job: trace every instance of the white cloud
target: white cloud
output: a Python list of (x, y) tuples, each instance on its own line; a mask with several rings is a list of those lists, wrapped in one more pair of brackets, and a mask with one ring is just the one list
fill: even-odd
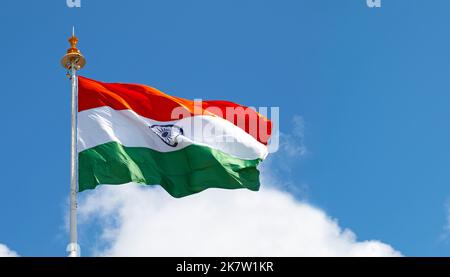
[[(246, 190), (209, 190), (181, 199), (174, 199), (159, 187), (152, 188), (133, 185), (117, 186), (106, 186), (84, 194), (80, 202), (80, 221), (83, 230), (92, 227), (102, 229), (95, 245), (92, 238), (86, 241), (95, 255), (106, 256), (400, 256), (401, 254), (390, 246), (376, 240), (366, 241), (358, 241), (355, 234), (350, 230), (341, 228), (336, 220), (330, 217), (323, 211), (280, 190), (287, 187), (286, 181), (278, 176), (275, 164), (272, 159), (262, 169), (262, 189), (259, 193)], [(290, 133), (282, 136), (280, 152), (270, 155), (276, 159), (298, 158), (307, 152), (304, 142), (304, 119), (295, 115)]]
[(305, 132), (306, 126), (304, 118), (299, 115), (295, 115), (291, 120), (291, 124), (289, 124), (288, 133), (280, 133), (280, 144), (277, 152), (270, 154), (266, 160), (260, 165), (263, 181), (264, 184), (276, 187), (283, 191), (288, 191), (301, 198), (306, 200), (309, 189), (309, 186), (293, 176), (298, 174), (298, 169), (294, 165), (298, 163), (298, 161), (305, 159), (308, 155), (310, 153), (305, 144)]
[(280, 133), (280, 147), (279, 151), (281, 151), (285, 154), (290, 157), (296, 157), (303, 156), (307, 154), (307, 148), (304, 142), (305, 138), (305, 121), (303, 117), (296, 114), (292, 119), (289, 127), (290, 133)]
[(358, 242), (355, 235), (349, 230), (342, 230), (336, 220), (329, 217), (322, 211), (308, 204), (296, 201), (290, 194), (267, 188), (257, 193), (244, 190), (210, 190), (182, 199), (173, 199), (160, 188), (153, 189), (131, 185), (103, 187), (90, 194), (82, 200), (80, 213), (82, 221), (98, 224), (102, 229), (99, 245), (107, 245), (93, 250), (96, 255), (107, 256), (397, 256), (401, 254), (388, 245), (377, 241)]
[(18, 257), (17, 253), (16, 253), (8, 248), (6, 245), (0, 244), (0, 257)]

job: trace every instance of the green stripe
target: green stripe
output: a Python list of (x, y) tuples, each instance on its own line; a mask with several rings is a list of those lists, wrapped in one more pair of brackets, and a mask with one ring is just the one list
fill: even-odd
[(115, 142), (110, 142), (84, 151), (79, 154), (79, 191), (93, 189), (99, 184), (117, 185), (132, 182), (149, 185), (160, 184), (168, 193), (177, 198), (197, 193), (209, 188), (219, 188), (230, 189), (247, 188), (254, 191), (259, 190), (259, 172), (257, 168), (260, 160), (244, 160), (230, 156), (220, 151), (197, 145), (191, 145), (183, 149), (172, 152), (163, 153), (148, 148), (136, 147), (127, 147)]

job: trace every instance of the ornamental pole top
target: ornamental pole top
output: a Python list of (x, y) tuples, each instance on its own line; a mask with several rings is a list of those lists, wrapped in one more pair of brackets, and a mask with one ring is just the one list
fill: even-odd
[(64, 56), (61, 61), (62, 66), (68, 70), (75, 69), (75, 70), (79, 70), (83, 68), (86, 64), (86, 60), (77, 47), (78, 39), (75, 35), (75, 31), (73, 27), (73, 30), (72, 37), (68, 40), (71, 46), (67, 51), (67, 52)]

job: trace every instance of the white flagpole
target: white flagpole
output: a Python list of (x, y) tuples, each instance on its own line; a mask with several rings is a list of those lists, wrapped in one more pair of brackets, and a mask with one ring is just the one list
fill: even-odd
[(62, 64), (68, 71), (68, 76), (70, 77), (72, 86), (72, 96), (71, 119), (71, 172), (70, 195), (70, 242), (67, 248), (70, 257), (80, 257), (80, 248), (77, 239), (77, 200), (78, 178), (77, 128), (78, 100), (78, 84), (77, 71), (84, 67), (86, 63), (86, 60), (76, 46), (78, 39), (76, 38), (74, 28), (72, 36), (69, 40), (71, 47), (63, 58), (62, 60)]
[(71, 172), (70, 195), (70, 243), (68, 247), (69, 257), (79, 257), (80, 255), (79, 247), (77, 241), (77, 195), (78, 173), (77, 145), (77, 122), (78, 92), (78, 88), (77, 71), (75, 63), (72, 63), (70, 72), (72, 85), (72, 92), (71, 137)]

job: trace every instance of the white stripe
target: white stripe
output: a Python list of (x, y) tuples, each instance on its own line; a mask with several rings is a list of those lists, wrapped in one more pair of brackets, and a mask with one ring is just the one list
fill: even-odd
[[(204, 115), (185, 118), (177, 121), (161, 122), (140, 116), (131, 110), (115, 110), (109, 107), (101, 107), (80, 112), (78, 113), (78, 152), (109, 142), (114, 141), (128, 147), (143, 147), (152, 149), (161, 152), (169, 152), (179, 150), (193, 144), (201, 145), (216, 149), (235, 157), (246, 160), (263, 159), (267, 156), (268, 150), (266, 146), (259, 142), (253, 137), (240, 128), (228, 121), (219, 117)], [(184, 134), (177, 137), (178, 146), (173, 147), (165, 143), (150, 127), (154, 125), (168, 125), (172, 124), (182, 128)]]

